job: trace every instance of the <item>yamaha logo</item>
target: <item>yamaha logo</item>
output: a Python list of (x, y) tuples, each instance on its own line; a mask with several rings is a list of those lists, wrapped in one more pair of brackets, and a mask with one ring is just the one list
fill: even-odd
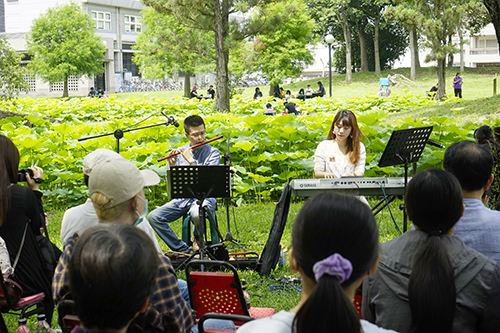
[(306, 187), (315, 187), (318, 185), (314, 184), (300, 184), (300, 186), (301, 188)]

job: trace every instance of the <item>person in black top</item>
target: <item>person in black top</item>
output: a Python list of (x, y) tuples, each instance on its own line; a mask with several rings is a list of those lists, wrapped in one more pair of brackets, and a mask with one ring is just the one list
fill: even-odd
[[(24, 174), (29, 187), (18, 185), (18, 170), (20, 157), (18, 149), (8, 137), (0, 134), (0, 235), (6, 243), (11, 262), (13, 263), (20, 249), (19, 260), (15, 268), (14, 279), (23, 287), (23, 297), (34, 295), (41, 292), (45, 292), (44, 305), (47, 322), (50, 323), (52, 319), (54, 306), (51, 287), (54, 270), (49, 268), (45, 262), (35, 237), (42, 234), (45, 218), (41, 198), (43, 194), (39, 190), (40, 183), (43, 178), (43, 170), (37, 166), (28, 168), (33, 174), (32, 178), (28, 173)], [(24, 244), (20, 246), (24, 235)]]
[(318, 90), (313, 93), (313, 97), (323, 97), (326, 93), (325, 89), (321, 81), (319, 81), (317, 82), (318, 86)]
[(190, 98), (198, 98), (200, 101), (203, 97), (198, 94), (197, 91), (198, 88), (196, 86), (192, 86), (194, 87), (192, 88)]
[(284, 102), (284, 105), (287, 112), (289, 114), (294, 113), (292, 114), (298, 115), (299, 113), (300, 112), (296, 110), (296, 104), (292, 102)]
[(254, 99), (262, 98), (263, 97), (262, 92), (261, 92), (259, 87), (257, 87), (256, 86), (255, 91), (253, 98)]
[(209, 98), (214, 99), (215, 97), (215, 90), (213, 89), (213, 85), (210, 85), (209, 89), (207, 91), (207, 98)]
[[(438, 83), (436, 83), (436, 85), (431, 87), (429, 92), (428, 95), (430, 97), (434, 97), (438, 90)], [(433, 93), (435, 94), (432, 94)]]

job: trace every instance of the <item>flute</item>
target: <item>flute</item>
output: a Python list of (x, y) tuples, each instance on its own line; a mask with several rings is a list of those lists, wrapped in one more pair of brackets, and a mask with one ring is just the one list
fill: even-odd
[[(189, 148), (193, 149), (199, 147), (203, 145), (219, 139), (223, 138), (223, 135), (221, 135), (216, 137), (194, 145)], [(158, 162), (162, 161), (171, 157), (181, 154), (181, 152), (179, 151), (175, 151), (177, 152), (174, 152), (165, 157), (158, 159)]]

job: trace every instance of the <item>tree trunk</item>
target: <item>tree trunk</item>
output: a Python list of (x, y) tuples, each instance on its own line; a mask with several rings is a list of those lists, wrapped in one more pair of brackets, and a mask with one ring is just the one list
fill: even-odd
[(342, 26), (345, 40), (346, 44), (346, 76), (345, 80), (348, 84), (352, 82), (352, 73), (351, 52), (351, 35), (347, 17), (347, 13), (345, 13), (345, 9), (342, 7), (341, 11), (342, 19)]
[(230, 112), (230, 106), (229, 84), (228, 73), (228, 63), (229, 51), (227, 45), (225, 45), (225, 40), (228, 35), (229, 27), (228, 21), (229, 17), (229, 7), (228, 0), (214, 0), (214, 16), (216, 59), (216, 90), (215, 107), (218, 111), (225, 112)]
[[(499, 0), (483, 0), (483, 2), (489, 13), (493, 24), (495, 29), (497, 39), (497, 43), (500, 43), (500, 2)], [(499, 45), (499, 55), (500, 53), (500, 44)]]
[(368, 72), (368, 60), (366, 46), (365, 33), (366, 19), (364, 19), (359, 21), (358, 26), (359, 33), (360, 51), (361, 66), (360, 71), (363, 72)]
[(411, 64), (410, 79), (415, 81), (416, 77), (416, 60), (415, 55), (416, 53), (414, 49), (415, 48), (415, 44), (414, 40), (416, 36), (414, 27), (413, 28), (409, 30), (409, 36), (410, 42), (409, 40), (410, 52)]
[(62, 97), (65, 98), (65, 97), (69, 97), (68, 84), (68, 76), (65, 76), (64, 82), (63, 95)]
[[(453, 67), (454, 59), (454, 55), (453, 53), (449, 53), (448, 56), (448, 67), (451, 68)], [(451, 46), (452, 44), (452, 38), (451, 34), (448, 38), (448, 45)]]
[(464, 71), (464, 51), (463, 47), (464, 43), (463, 38), (463, 33), (461, 29), (459, 29), (460, 48), (460, 72), (463, 73)]
[(374, 48), (375, 68), (375, 73), (377, 74), (381, 74), (380, 60), (379, 43), (379, 35), (380, 15), (380, 10), (378, 6), (377, 9), (377, 13), (375, 18), (374, 27)]
[(419, 58), (418, 39), (417, 29), (413, 29), (414, 38), (413, 39), (413, 49), (415, 60), (415, 67), (416, 69), (420, 69), (421, 68)]
[(191, 93), (190, 73), (191, 75), (190, 71), (186, 70), (185, 72), (184, 87), (184, 97), (189, 98), (191, 97), (190, 91)]
[(444, 56), (443, 58), (439, 58), (437, 59), (438, 63), (438, 69), (437, 67), (438, 77), (438, 85), (437, 97), (438, 99), (442, 99), (445, 97), (446, 93), (446, 80), (445, 76), (446, 72), (446, 59)]

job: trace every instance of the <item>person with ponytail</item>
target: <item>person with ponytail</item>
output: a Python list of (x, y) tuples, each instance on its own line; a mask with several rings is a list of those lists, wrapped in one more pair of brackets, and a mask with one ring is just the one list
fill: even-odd
[(372, 274), (376, 271), (378, 259), (378, 228), (370, 208), (354, 197), (328, 193), (324, 193), (309, 199), (301, 209), (293, 225), (292, 238), (292, 249), (289, 255), (291, 269), (300, 273), (303, 288), (300, 303), (289, 311), (282, 311), (270, 317), (249, 322), (239, 329), (238, 333), (267, 333), (346, 332), (350, 333), (393, 332), (378, 327), (360, 318), (352, 303), (355, 292), (365, 276)]
[(380, 246), (380, 259), (378, 271), (372, 276), (366, 277), (363, 286), (362, 313), (364, 318), (380, 326), (402, 332), (421, 333), (434, 332), (495, 332), (500, 326), (500, 268), (497, 263), (467, 246), (457, 237), (453, 235), (454, 226), (462, 215), (464, 209), (460, 182), (449, 172), (439, 169), (427, 169), (416, 174), (408, 185), (405, 198), (406, 211), (415, 228), (399, 237)]

